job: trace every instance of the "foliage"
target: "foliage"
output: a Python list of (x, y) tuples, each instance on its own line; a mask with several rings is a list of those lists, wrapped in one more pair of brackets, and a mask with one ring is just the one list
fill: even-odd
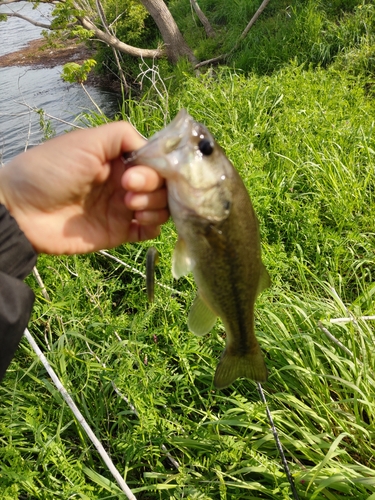
[(271, 73), (294, 59), (299, 64), (328, 66), (334, 62), (336, 58), (348, 51), (357, 50), (375, 46), (375, 10), (372, 2), (359, 0), (326, 2), (320, 0), (288, 1), (271, 2), (246, 37), (232, 53), (232, 50), (241, 34), (259, 6), (257, 0), (236, 0), (236, 8), (228, 9), (226, 0), (200, 0), (200, 6), (207, 14), (217, 33), (217, 38), (206, 40), (203, 28), (197, 26), (197, 21), (191, 15), (186, 2), (170, 1), (171, 10), (180, 20), (180, 27), (200, 59), (206, 59), (222, 54), (231, 53), (228, 62), (237, 68), (262, 74)]
[[(192, 11), (189, 1), (171, 0), (168, 5), (185, 38), (199, 60), (205, 60), (225, 54), (229, 54), (225, 60), (229, 66), (249, 72), (255, 72), (259, 74), (270, 74), (294, 61), (299, 65), (303, 64), (307, 69), (308, 65), (327, 67), (335, 63), (339, 67), (351, 65), (354, 73), (363, 72), (370, 76), (374, 66), (375, 38), (375, 10), (372, 2), (359, 0), (326, 2), (315, 0), (271, 2), (243, 41), (238, 44), (241, 34), (259, 6), (257, 0), (236, 0), (236, 8), (230, 9), (226, 0), (200, 0), (200, 6), (207, 15), (216, 33), (216, 38), (207, 38), (203, 28)], [(116, 0), (110, 0), (105, 6), (109, 21), (113, 24), (121, 9), (126, 13), (115, 23), (117, 36), (125, 42), (143, 47), (155, 47), (160, 41), (160, 36), (153, 21), (145, 11), (130, 8), (137, 3), (127, 1), (118, 5)], [(99, 45), (98, 61), (106, 67), (116, 71), (112, 62), (113, 54), (109, 49)], [(132, 81), (139, 73), (138, 63), (129, 57), (124, 57), (124, 66)], [(166, 76), (174, 75), (176, 69), (166, 64)]]
[(75, 62), (68, 63), (64, 65), (61, 76), (63, 80), (69, 83), (73, 83), (77, 82), (79, 83), (83, 83), (87, 80), (89, 72), (97, 65), (96, 61), (92, 59), (86, 59), (83, 64), (73, 63)]
[[(166, 97), (152, 86), (139, 103), (128, 99), (123, 112), (146, 137), (159, 129), (183, 106), (196, 118), (207, 124), (244, 178), (260, 220), (264, 258), (274, 285), (257, 299), (256, 330), (271, 373), (264, 389), (301, 499), (338, 500), (344, 496), (363, 500), (375, 497), (373, 441), (375, 437), (373, 323), (366, 321), (331, 323), (332, 318), (374, 314), (374, 265), (375, 171), (374, 102), (360, 79), (347, 72), (321, 69), (306, 69), (294, 63), (268, 76), (249, 75), (227, 69), (195, 77), (185, 73), (177, 91)], [(191, 275), (174, 282), (170, 270), (171, 254), (177, 235), (170, 221), (154, 243), (161, 255), (156, 279), (173, 290), (157, 287), (155, 304), (147, 305), (144, 279), (133, 270), (144, 271), (144, 258), (149, 243), (125, 245), (111, 252), (131, 267), (125, 267), (99, 254), (75, 257), (39, 257), (38, 267), (52, 301), (47, 303), (31, 276), (28, 281), (37, 293), (30, 329), (138, 499), (290, 499), (290, 491), (265, 413), (253, 382), (241, 380), (222, 392), (212, 389), (213, 373), (225, 341), (221, 322), (204, 340), (187, 331), (186, 316), (196, 290)], [(0, 497), (12, 499), (27, 497), (44, 500), (74, 497), (95, 499), (124, 498), (24, 340), (0, 389)], [(330, 340), (319, 327), (320, 323), (346, 347), (349, 353)], [(167, 453), (181, 464), (176, 471)]]
[[(155, 24), (147, 11), (139, 1), (135, 0), (107, 0), (104, 4), (107, 23), (113, 27), (114, 33), (121, 41), (134, 46), (145, 48), (157, 47), (160, 42), (160, 35)], [(109, 71), (117, 72), (117, 67), (113, 60), (113, 53), (110, 47), (108, 47), (99, 42), (96, 46), (97, 50), (96, 58), (105, 71)], [(125, 72), (133, 79), (136, 77), (139, 71), (139, 61), (125, 54), (121, 54), (122, 64)]]

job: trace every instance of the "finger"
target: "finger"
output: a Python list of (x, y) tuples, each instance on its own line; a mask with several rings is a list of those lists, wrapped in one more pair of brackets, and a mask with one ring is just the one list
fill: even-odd
[(148, 167), (144, 166), (135, 166), (137, 167), (132, 167), (126, 170), (123, 175), (121, 184), (124, 189), (128, 191), (139, 192), (149, 192), (154, 191), (158, 189), (164, 185), (164, 179), (154, 170)]
[(151, 225), (141, 226), (135, 219), (131, 224), (129, 229), (128, 238), (128, 242), (136, 242), (148, 240), (156, 238), (160, 233), (160, 225)]
[(125, 204), (127, 208), (134, 211), (147, 210), (151, 210), (162, 209), (167, 207), (167, 192), (165, 188), (162, 188), (150, 193), (136, 193), (128, 191), (125, 196)]
[(159, 210), (143, 210), (134, 212), (134, 217), (138, 222), (141, 226), (154, 225), (160, 225), (164, 223), (168, 220), (169, 216), (168, 210), (164, 208)]
[(124, 151), (136, 150), (143, 146), (146, 141), (142, 137), (130, 123), (123, 121), (118, 121), (88, 129), (71, 132), (46, 142), (42, 147), (56, 148), (57, 146), (62, 147), (66, 146), (65, 151), (76, 148), (98, 157), (102, 163), (109, 160), (113, 160), (121, 156)]

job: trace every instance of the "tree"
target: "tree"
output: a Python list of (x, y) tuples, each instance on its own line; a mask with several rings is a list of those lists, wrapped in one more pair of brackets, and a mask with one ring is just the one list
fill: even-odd
[[(32, 3), (47, 3), (54, 6), (53, 14), (54, 18), (50, 25), (41, 23), (15, 12), (0, 15), (0, 22), (4, 16), (12, 17), (18, 17), (51, 32), (64, 33), (77, 36), (82, 39), (93, 37), (112, 48), (120, 76), (126, 88), (127, 88), (118, 53), (123, 53), (133, 57), (158, 59), (167, 57), (171, 63), (176, 64), (179, 59), (185, 58), (196, 68), (228, 58), (237, 48), (270, 0), (263, 0), (257, 11), (239, 38), (228, 53), (203, 62), (198, 62), (191, 47), (187, 44), (164, 0), (105, 0), (105, 9), (100, 0), (28, 0)], [(148, 14), (152, 18), (163, 40), (163, 44), (156, 48), (141, 48), (122, 41), (116, 33), (117, 26), (123, 22), (124, 9), (133, 10), (137, 14), (133, 17), (142, 23)], [(199, 7), (197, 0), (190, 0), (191, 5), (205, 29), (207, 37), (214, 37), (215, 34), (207, 18)], [(117, 14), (112, 22), (107, 22), (105, 10), (110, 8), (115, 3)], [(0, 6), (19, 2), (23, 0), (0, 0)], [(144, 9), (143, 15), (140, 9)]]
[[(134, 57), (159, 59), (166, 56), (172, 63), (176, 63), (180, 58), (186, 57), (193, 66), (198, 62), (194, 55), (192, 50), (185, 41), (171, 13), (163, 0), (139, 0), (154, 20), (164, 41), (164, 45), (155, 49), (147, 49), (133, 46), (125, 43), (118, 38), (107, 24), (103, 15), (104, 10), (99, 0), (92, 4), (85, 0), (42, 0), (43, 3), (49, 3), (55, 6), (54, 13), (54, 21), (50, 24), (41, 23), (15, 12), (6, 14), (7, 17), (17, 17), (50, 31), (61, 32), (68, 28), (77, 34), (81, 33), (77, 30), (79, 26), (101, 41), (118, 51)], [(16, 3), (22, 0), (0, 0), (0, 5)]]

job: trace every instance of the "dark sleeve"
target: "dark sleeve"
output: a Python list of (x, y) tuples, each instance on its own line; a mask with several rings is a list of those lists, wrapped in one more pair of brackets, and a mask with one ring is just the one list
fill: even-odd
[(22, 281), (31, 271), (36, 262), (37, 255), (32, 246), (18, 226), (15, 220), (4, 206), (0, 204), (0, 381), (10, 363), (29, 320), (34, 300), (34, 295), (30, 288)]

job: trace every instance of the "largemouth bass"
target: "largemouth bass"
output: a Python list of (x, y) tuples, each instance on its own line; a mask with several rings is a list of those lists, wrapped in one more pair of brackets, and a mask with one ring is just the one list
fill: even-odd
[(169, 209), (177, 229), (178, 239), (173, 255), (172, 264), (173, 277), (178, 278), (192, 271), (199, 290), (188, 315), (188, 328), (197, 335), (205, 335), (212, 329), (218, 316), (223, 322), (226, 333), (226, 345), (215, 373), (214, 384), (219, 389), (225, 388), (239, 377), (244, 377), (258, 381), (266, 381), (267, 370), (261, 350), (254, 331), (254, 304), (258, 294), (270, 284), (269, 276), (262, 262), (258, 222), (248, 193), (239, 175), (205, 126), (195, 121), (185, 110), (181, 110), (172, 122), (164, 129), (157, 133), (139, 150), (126, 155), (125, 165), (142, 164), (153, 168), (166, 179)]

